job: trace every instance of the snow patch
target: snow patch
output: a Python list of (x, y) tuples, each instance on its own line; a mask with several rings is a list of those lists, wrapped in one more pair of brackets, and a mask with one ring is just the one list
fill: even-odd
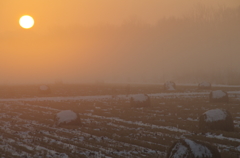
[(203, 82), (198, 85), (201, 87), (210, 87), (212, 85), (208, 82)]
[(240, 139), (235, 138), (231, 138), (223, 136), (222, 134), (218, 135), (213, 134), (209, 133), (206, 133), (205, 136), (209, 138), (213, 138), (222, 140), (226, 140), (240, 143)]
[(188, 116), (187, 120), (190, 121), (199, 121), (197, 119), (189, 118)]

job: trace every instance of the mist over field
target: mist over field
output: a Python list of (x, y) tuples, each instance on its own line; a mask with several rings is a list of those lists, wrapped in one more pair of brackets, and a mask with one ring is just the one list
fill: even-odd
[(115, 158), (123, 157), (154, 158), (186, 157), (240, 158), (240, 61), (240, 0), (85, 0), (0, 0), (0, 150), (0, 158), (43, 158), (77, 158), (81, 157)]
[(179, 16), (162, 16), (155, 22), (150, 22), (140, 16), (131, 16), (127, 18), (120, 23), (102, 23), (89, 25), (79, 24), (72, 24), (68, 26), (62, 25), (52, 25), (43, 31), (39, 31), (40, 26), (36, 25), (32, 30), (23, 30), (17, 29), (0, 33), (0, 44), (1, 60), (0, 64), (1, 84), (22, 83), (52, 83), (56, 80), (61, 80), (67, 83), (75, 83), (101, 81), (110, 82), (131, 82), (154, 83), (164, 82), (168, 80), (173, 80), (180, 83), (196, 83), (204, 80), (215, 83), (234, 84), (239, 84), (240, 74), (239, 64), (240, 52), (240, 30), (240, 7), (230, 7), (220, 6), (216, 8), (209, 7), (205, 5), (199, 5), (192, 10)]

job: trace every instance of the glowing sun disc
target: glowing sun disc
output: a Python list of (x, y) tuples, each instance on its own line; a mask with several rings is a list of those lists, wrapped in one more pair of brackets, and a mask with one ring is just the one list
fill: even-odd
[(29, 29), (29, 28), (33, 27), (34, 23), (34, 19), (30, 16), (29, 15), (25, 15), (23, 16), (19, 19), (19, 23), (21, 27), (25, 29)]

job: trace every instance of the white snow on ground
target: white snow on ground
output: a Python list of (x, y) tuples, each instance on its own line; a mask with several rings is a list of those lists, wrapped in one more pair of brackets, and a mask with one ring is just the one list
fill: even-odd
[(201, 87), (210, 87), (212, 85), (208, 82), (203, 82), (198, 85)]
[[(185, 93), (161, 93), (149, 94), (150, 97), (158, 97), (173, 96), (186, 96), (201, 95), (209, 95), (209, 92), (189, 92)], [(240, 94), (240, 91), (239, 92)]]
[(190, 134), (190, 132), (186, 130), (180, 129), (175, 127), (167, 126), (160, 126), (146, 123), (140, 122), (142, 121), (138, 121), (132, 122), (134, 121), (129, 121), (122, 119), (114, 117), (108, 117), (96, 115), (94, 115), (90, 113), (86, 113), (83, 115), (90, 116), (96, 118), (106, 119), (111, 120), (117, 121), (129, 124), (137, 125), (139, 126), (150, 127), (154, 129), (154, 128), (157, 129), (163, 129), (176, 132), (185, 133)]
[(209, 138), (214, 138), (222, 140), (227, 140), (235, 142), (239, 142), (240, 144), (240, 139), (235, 138), (231, 138), (223, 136), (222, 134), (218, 135), (210, 134), (211, 133), (206, 133), (206, 135), (205, 136)]
[[(40, 131), (43, 132), (46, 136), (48, 132), (50, 136), (54, 138), (55, 139), (49, 139), (51, 138), (45, 139), (44, 137), (43, 141), (47, 142), (45, 143), (54, 142), (58, 144), (60, 144), (59, 143), (65, 146), (66, 146), (66, 148), (72, 149), (72, 145), (71, 144), (60, 142), (62, 141), (68, 139), (55, 134), (51, 134), (50, 132), (46, 131)], [(121, 118), (122, 122), (127, 122), (137, 125), (139, 124), (141, 126), (140, 128), (145, 126), (146, 127), (153, 127), (153, 129), (155, 125), (150, 124), (142, 122), (136, 121), (129, 121), (122, 119)], [(65, 129), (58, 129), (58, 131), (67, 131), (67, 133), (75, 133), (75, 134), (79, 139), (81, 135), (82, 137), (80, 138), (87, 139), (88, 139), (90, 134), (86, 134), (89, 136), (84, 138), (83, 133), (79, 134), (81, 132), (77, 130), (75, 131), (73, 131)], [(138, 151), (126, 151), (128, 152), (122, 151), (114, 151), (112, 152), (120, 156), (124, 156), (126, 157), (132, 154), (134, 154), (134, 152), (139, 153), (140, 153), (138, 149)], [(221, 136), (223, 135), (218, 136), (210, 134), (208, 134), (208, 137), (211, 137), (217, 139), (221, 139), (233, 141), (240, 142), (240, 140), (238, 139), (226, 137)], [(51, 128), (52, 130), (52, 127), (49, 127), (44, 124), (37, 124), (37, 122), (35, 122), (29, 121), (28, 124), (33, 125), (38, 125), (45, 128), (49, 129)], [(21, 146), (30, 150), (32, 148), (31, 147), (35, 149), (35, 147), (30, 145), (28, 148), (26, 145), (27, 144), (21, 145)], [(123, 144), (127, 147), (132, 144), (127, 144), (115, 141), (113, 142), (116, 144)], [(7, 127), (6, 129), (7, 126), (4, 126), (0, 128), (6, 132), (10, 131)], [(82, 153), (86, 154), (85, 157), (89, 156), (89, 155), (85, 148), (84, 151)], [(101, 140), (101, 137), (92, 136), (97, 140)], [(58, 109), (49, 108), (50, 111), (50, 109), (55, 113)], [(106, 151), (100, 147), (99, 146), (99, 150), (103, 151), (106, 153), (108, 152)], [(162, 129), (165, 127), (163, 126), (158, 126), (156, 127)], [(77, 151), (78, 146), (76, 146), (73, 151)], [(173, 127), (174, 128), (167, 126), (168, 128), (166, 129), (176, 129)], [(37, 106), (45, 109), (48, 107), (39, 106)], [(150, 151), (146, 153), (154, 152), (156, 152), (152, 150), (147, 150)], [(112, 117), (102, 117), (103, 119), (108, 118), (112, 119), (110, 118)], [(23, 138), (23, 134), (20, 134), (22, 139), (26, 139), (24, 138), (26, 137)], [(98, 115), (91, 115), (92, 118)], [(98, 118), (94, 120), (102, 120), (97, 117), (95, 118)], [(230, 147), (230, 146), (223, 147), (229, 149)], [(6, 114), (2, 114), (2, 116), (6, 117)], [(9, 140), (9, 142), (13, 142), (15, 140)], [(118, 124), (116, 124), (116, 127), (119, 128)], [(190, 130), (187, 134), (191, 134)], [(230, 148), (233, 148), (235, 151), (235, 147), (232, 147)], [(119, 118), (114, 117), (118, 120)], [(27, 134), (28, 138), (30, 135)], [(51, 155), (52, 157), (52, 154), (49, 154), (49, 156)], [(19, 118), (16, 119), (19, 121)], [(219, 146), (219, 144), (215, 145), (218, 146)], [(64, 153), (61, 154), (64, 156)], [(29, 105), (27, 106), (31, 106), (33, 105)], [(11, 117), (13, 116), (9, 116), (7, 117)], [(124, 129), (124, 125), (122, 128)], [(14, 132), (16, 131), (12, 131), (10, 132)], [(58, 157), (53, 156), (56, 158)], [(36, 106), (37, 107), (35, 104), (34, 107)], [(111, 126), (113, 124), (112, 122)], [(106, 140), (105, 137), (104, 140)], [(78, 139), (77, 139), (78, 141), (80, 140)], [(21, 103), (20, 101), (19, 104)]]
[[(229, 85), (215, 84), (210, 85), (213, 87), (230, 87), (228, 88), (233, 87), (237, 88), (240, 87), (240, 85)], [(177, 83), (177, 85), (182, 86), (197, 86), (197, 84), (190, 84), (192, 83), (188, 84), (185, 84)], [(161, 83), (162, 85), (164, 84), (162, 83)]]
[(205, 121), (208, 122), (213, 122), (221, 120), (225, 120), (227, 116), (226, 112), (220, 109), (212, 109), (214, 110), (210, 110), (204, 113), (206, 116)]
[(39, 85), (39, 89), (44, 91), (49, 89), (49, 87), (45, 85), (41, 85), (40, 87)]
[(224, 85), (214, 84), (211, 86), (216, 87), (230, 87), (228, 88), (233, 87), (240, 87), (240, 85)]
[(68, 155), (67, 155), (64, 153), (59, 153), (53, 150), (50, 150), (44, 147), (40, 146), (36, 146), (35, 149), (35, 150), (42, 151), (47, 151), (48, 155), (47, 153), (46, 157), (55, 158), (69, 158)]
[(211, 151), (206, 147), (191, 140), (187, 139), (185, 139), (185, 141), (189, 146), (191, 149), (191, 150), (195, 157), (211, 157), (212, 155)]
[(148, 96), (143, 94), (137, 94), (137, 95), (130, 97), (133, 98), (133, 101), (142, 102), (147, 100), (148, 98)]
[[(55, 102), (66, 100), (73, 100), (71, 101), (78, 100), (99, 100), (108, 99), (112, 99), (112, 95), (98, 95), (96, 96), (78, 96), (60, 97), (43, 97), (25, 98), (14, 98), (0, 99), (0, 101), (37, 101), (57, 101)], [(159, 97), (176, 96), (186, 96), (205, 95), (209, 95), (209, 92), (185, 92), (179, 93), (181, 92), (177, 92), (175, 93), (162, 93), (148, 94), (149, 97)], [(125, 95), (117, 95), (117, 98), (124, 99), (129, 99), (132, 97), (139, 95), (140, 94), (132, 94), (127, 96)], [(240, 91), (229, 91), (228, 94), (239, 94), (240, 96)]]
[(190, 121), (198, 121), (198, 119), (189, 118), (188, 116), (187, 120)]
[[(99, 100), (108, 99), (112, 99), (112, 95), (99, 95), (95, 96), (83, 96), (65, 97), (44, 97), (26, 98), (16, 98), (0, 99), (0, 101), (57, 101), (55, 102), (66, 100), (73, 100), (71, 101), (78, 100)], [(148, 94), (149, 97), (157, 97), (174, 96), (185, 96), (202, 95), (209, 95), (209, 92), (193, 92), (189, 93), (162, 93)], [(139, 94), (132, 94), (127, 96), (125, 95), (117, 95), (117, 98), (124, 99), (130, 99), (130, 98), (135, 96)], [(239, 93), (240, 95), (240, 90)]]
[(217, 91), (212, 91), (212, 98), (221, 98), (227, 95), (226, 94), (226, 93), (221, 90), (215, 90)]
[(57, 101), (55, 102), (66, 100), (90, 100), (105, 99), (110, 99), (113, 97), (110, 95), (104, 95), (100, 96), (100, 95), (98, 96), (83, 96), (67, 97), (40, 97), (30, 98), (26, 98), (10, 99), (12, 98), (8, 99), (0, 99), (0, 101)]
[(64, 110), (66, 111), (62, 111), (58, 113), (57, 112), (57, 117), (58, 121), (57, 124), (66, 123), (68, 123), (76, 119), (77, 119), (77, 114), (70, 110)]

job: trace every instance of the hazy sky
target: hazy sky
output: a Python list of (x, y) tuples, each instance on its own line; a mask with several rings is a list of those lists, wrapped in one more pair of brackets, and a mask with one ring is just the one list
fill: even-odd
[[(113, 78), (126, 78), (134, 72), (138, 72), (140, 78), (151, 73), (154, 74), (156, 69), (149, 71), (149, 68), (159, 66), (159, 62), (171, 57), (175, 53), (169, 54), (168, 45), (172, 52), (178, 52), (177, 48), (182, 45), (170, 41), (175, 37), (186, 39), (191, 35), (184, 36), (177, 34), (173, 34), (173, 30), (166, 28), (162, 32), (160, 37), (155, 37), (158, 33), (150, 29), (150, 32), (144, 34), (144, 29), (137, 32), (134, 27), (129, 31), (122, 28), (117, 29), (112, 27), (108, 30), (107, 24), (119, 26), (134, 19), (138, 19), (143, 22), (154, 24), (163, 17), (191, 15), (195, 9), (202, 5), (215, 8), (224, 7), (236, 7), (240, 5), (240, 0), (136, 0), (0, 0), (0, 22), (1, 26), (0, 31), (0, 72), (1, 78), (0, 83), (12, 83), (20, 81), (24, 83), (52, 81), (60, 78), (72, 80), (82, 78), (95, 80), (94, 79), (110, 77)], [(26, 30), (22, 29), (18, 23), (19, 18), (25, 14), (30, 14), (35, 20), (35, 25), (32, 29)], [(159, 40), (171, 42), (162, 48), (158, 45)], [(93, 27), (88, 26), (103, 26), (107, 28), (100, 31)], [(177, 61), (182, 62), (182, 67), (192, 67), (176, 58)], [(170, 45), (177, 46), (173, 49)], [(189, 53), (184, 48), (183, 52)], [(190, 48), (194, 51), (194, 45)], [(237, 47), (233, 52), (238, 51)], [(144, 53), (152, 53), (150, 55)], [(224, 58), (223, 54), (220, 58)], [(182, 54), (181, 58), (185, 57)], [(187, 59), (182, 60), (187, 62)]]
[(79, 24), (90, 25), (102, 23), (117, 24), (129, 19), (137, 17), (143, 21), (148, 22), (155, 23), (159, 19), (165, 16), (180, 16), (191, 13), (199, 4), (213, 7), (224, 6), (231, 7), (240, 5), (240, 0), (171, 0), (69, 0), (7, 0), (0, 0), (0, 9), (1, 27), (1, 31), (7, 30), (11, 30), (17, 29), (18, 25), (18, 20), (21, 15), (25, 14), (29, 14), (33, 16), (37, 22), (35, 27), (43, 30), (49, 27), (54, 27), (60, 25), (66, 25), (64, 26)]

